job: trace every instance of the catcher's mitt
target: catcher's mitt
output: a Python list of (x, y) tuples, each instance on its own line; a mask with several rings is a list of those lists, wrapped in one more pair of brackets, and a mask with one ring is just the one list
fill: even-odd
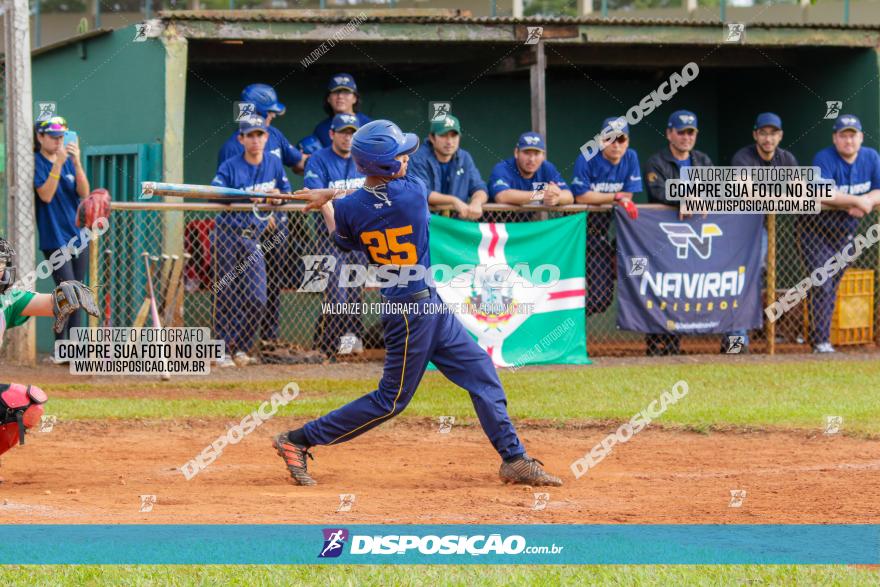
[(99, 219), (108, 219), (111, 211), (110, 205), (111, 199), (109, 192), (103, 188), (97, 188), (91, 192), (89, 196), (82, 200), (77, 209), (76, 216), (76, 227), (81, 228), (86, 227), (93, 228)]
[(97, 305), (94, 295), (90, 289), (79, 281), (64, 281), (53, 290), (53, 311), (55, 318), (54, 332), (59, 335), (63, 330), (71, 315), (80, 309), (84, 310), (89, 314), (96, 317), (100, 316), (100, 311)]

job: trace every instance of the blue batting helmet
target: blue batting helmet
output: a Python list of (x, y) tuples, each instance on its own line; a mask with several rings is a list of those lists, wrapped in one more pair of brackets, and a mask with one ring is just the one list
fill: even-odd
[(244, 102), (254, 103), (256, 112), (262, 117), (266, 117), (269, 112), (273, 112), (282, 115), (286, 109), (284, 105), (279, 102), (275, 89), (267, 84), (258, 83), (249, 85), (242, 90), (241, 99)]
[(399, 127), (391, 121), (382, 119), (372, 121), (358, 129), (353, 136), (351, 152), (358, 171), (364, 175), (381, 176), (390, 176), (395, 174), (401, 169), (401, 163), (395, 159), (400, 155), (413, 153), (419, 146), (419, 137), (412, 133), (403, 133)]

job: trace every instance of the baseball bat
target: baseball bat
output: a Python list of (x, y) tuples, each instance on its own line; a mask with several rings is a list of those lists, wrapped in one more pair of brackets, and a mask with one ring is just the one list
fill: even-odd
[(164, 309), (169, 305), (170, 301), (168, 297), (168, 291), (171, 284), (169, 280), (172, 267), (170, 255), (162, 253), (159, 276), (157, 287), (160, 289), (159, 302), (160, 316), (164, 316)]
[[(152, 257), (147, 253), (145, 252), (141, 254), (144, 258), (146, 270), (148, 295), (150, 303), (150, 309), (153, 327), (157, 328), (161, 328), (161, 323), (159, 317), (152, 277), (151, 268), (154, 261), (158, 261), (158, 257)], [(166, 371), (161, 374), (162, 380), (170, 380), (170, 374)]]
[(179, 278), (179, 282), (177, 286), (175, 298), (171, 308), (171, 312), (174, 322), (182, 326), (183, 326), (183, 309), (185, 294), (185, 274), (183, 271), (186, 265), (193, 256), (186, 252), (181, 260), (181, 272)]
[(112, 270), (113, 250), (105, 250), (104, 255), (103, 274), (102, 285), (104, 292), (104, 314), (103, 327), (112, 327), (112, 307), (111, 303), (112, 297), (112, 287), (111, 283), (112, 277)]
[(187, 184), (156, 182), (142, 182), (142, 191), (140, 199), (150, 199), (154, 196), (165, 196), (187, 198), (221, 200), (225, 198), (233, 199), (250, 198), (270, 198), (284, 200), (296, 201), (304, 199), (290, 194), (271, 194), (263, 192), (255, 192), (223, 187)]
[(164, 299), (164, 318), (166, 326), (174, 326), (174, 321), (173, 312), (175, 307), (175, 303), (180, 280), (180, 276), (183, 268), (183, 260), (177, 255), (171, 255), (171, 270), (166, 288), (166, 295)]

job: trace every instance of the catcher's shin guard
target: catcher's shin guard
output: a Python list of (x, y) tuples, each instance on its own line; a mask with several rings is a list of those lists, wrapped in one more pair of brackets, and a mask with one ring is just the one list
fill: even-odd
[(13, 383), (11, 384), (0, 384), (0, 454), (5, 453), (17, 443), (24, 444), (25, 432), (39, 423), (44, 412), (43, 405), (47, 400), (46, 393), (36, 386), (26, 386), (22, 384)]

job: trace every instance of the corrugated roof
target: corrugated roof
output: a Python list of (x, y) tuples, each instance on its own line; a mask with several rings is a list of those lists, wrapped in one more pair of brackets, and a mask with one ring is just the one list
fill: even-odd
[[(550, 17), (538, 16), (518, 18), (508, 17), (475, 17), (464, 14), (415, 15), (409, 14), (388, 14), (389, 10), (372, 16), (370, 9), (362, 12), (327, 10), (325, 14), (318, 14), (313, 10), (182, 10), (178, 11), (161, 11), (158, 16), (165, 20), (209, 21), (214, 22), (291, 22), (314, 23), (342, 23), (350, 21), (362, 14), (367, 15), (359, 21), (369, 23), (517, 25), (567, 25), (622, 26), (673, 26), (697, 28), (717, 28), (725, 25), (722, 21), (699, 21), (684, 19), (610, 18), (592, 17)], [(880, 25), (845, 24), (839, 23), (803, 23), (755, 22), (748, 25), (753, 28), (880, 30)]]

